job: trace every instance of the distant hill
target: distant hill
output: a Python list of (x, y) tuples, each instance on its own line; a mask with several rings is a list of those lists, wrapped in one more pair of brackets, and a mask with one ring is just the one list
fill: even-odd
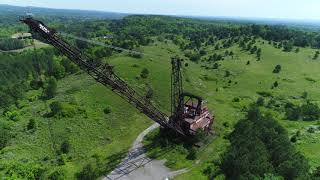
[(4, 4), (0, 4), (0, 15), (8, 15), (8, 14), (21, 16), (26, 15), (27, 11), (37, 16), (61, 16), (72, 17), (93, 18), (99, 18), (116, 19), (120, 19), (130, 14), (118, 13), (108, 12), (98, 11), (80, 10), (60, 9), (43, 8), (37, 7), (29, 7), (13, 6)]

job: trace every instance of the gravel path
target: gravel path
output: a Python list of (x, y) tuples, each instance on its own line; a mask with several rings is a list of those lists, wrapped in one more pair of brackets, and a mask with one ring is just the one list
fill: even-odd
[(171, 170), (164, 165), (165, 161), (163, 160), (152, 160), (145, 155), (142, 142), (144, 137), (150, 132), (159, 127), (159, 124), (154, 124), (148, 128), (141, 133), (137, 138), (130, 149), (127, 156), (117, 168), (102, 179), (105, 180), (116, 180), (114, 179), (121, 180), (162, 180), (169, 179), (175, 176), (183, 173), (188, 170), (184, 169), (172, 172)]

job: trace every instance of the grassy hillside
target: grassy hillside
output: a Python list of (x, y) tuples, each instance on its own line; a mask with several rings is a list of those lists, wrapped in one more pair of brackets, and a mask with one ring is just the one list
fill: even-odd
[[(262, 50), (262, 57), (260, 61), (257, 61), (255, 56), (240, 50), (238, 46), (234, 46), (229, 49), (233, 51), (235, 55), (232, 59), (231, 56), (218, 64), (222, 65), (216, 70), (208, 70), (200, 66), (207, 63), (194, 64), (189, 61), (190, 66), (185, 68), (185, 75), (190, 78), (190, 82), (184, 82), (190, 91), (203, 95), (208, 102), (208, 107), (215, 113), (215, 122), (214, 126), (217, 136), (208, 146), (200, 150), (195, 165), (188, 160), (186, 160), (186, 156), (177, 156), (177, 149), (174, 148), (164, 155), (159, 155), (158, 159), (165, 158), (169, 159), (169, 167), (176, 169), (188, 167), (192, 167), (190, 172), (180, 176), (176, 179), (206, 179), (202, 172), (208, 165), (217, 164), (228, 143), (224, 138), (231, 132), (237, 121), (243, 117), (243, 108), (253, 102), (260, 96), (261, 92), (266, 92), (274, 97), (265, 97), (265, 103), (272, 99), (279, 103), (287, 102), (302, 103), (306, 100), (301, 97), (304, 92), (308, 92), (308, 98), (313, 102), (319, 103), (319, 93), (317, 89), (317, 84), (320, 77), (318, 73), (320, 66), (319, 60), (311, 60), (315, 50), (308, 48), (301, 49), (299, 53), (291, 52), (284, 52), (271, 46), (265, 41), (260, 40), (257, 44)], [(320, 165), (320, 154), (315, 150), (320, 146), (319, 133), (309, 133), (308, 130), (311, 126), (319, 127), (319, 121), (313, 121), (309, 122), (301, 121), (290, 121), (286, 119), (283, 112), (265, 108), (274, 115), (279, 122), (288, 130), (290, 137), (300, 131), (302, 135), (300, 140), (294, 144), (308, 159), (313, 169)], [(272, 73), (274, 67), (279, 64), (282, 68), (281, 72), (277, 74)], [(218, 52), (209, 47), (207, 50), (209, 54)], [(167, 149), (160, 150), (156, 148), (151, 150), (151, 153), (160, 152)], [(271, 88), (276, 80), (280, 85), (276, 88)], [(225, 70), (230, 71), (231, 76), (225, 77)], [(235, 98), (240, 98), (239, 102), (234, 101)], [(224, 54), (225, 49), (219, 51)], [(247, 65), (247, 61), (250, 61), (250, 65)], [(154, 143), (147, 141), (147, 144)], [(171, 163), (172, 161), (177, 163)]]
[[(300, 48), (299, 52), (287, 52), (275, 47), (268, 41), (257, 38), (255, 44), (262, 51), (260, 60), (253, 54), (239, 47), (239, 42), (233, 43), (229, 46), (216, 48), (216, 44), (223, 45), (229, 38), (228, 32), (237, 31), (238, 25), (226, 25), (220, 26), (215, 23), (165, 17), (164, 18), (158, 17), (134, 17), (125, 19), (126, 24), (119, 21), (112, 22), (108, 30), (114, 33), (113, 44), (127, 48), (136, 48), (145, 53), (142, 58), (134, 58), (122, 53), (114, 53), (101, 59), (114, 65), (116, 73), (141, 94), (145, 94), (149, 88), (153, 89), (153, 103), (169, 115), (170, 105), (170, 89), (171, 57), (177, 55), (185, 59), (183, 71), (185, 90), (201, 96), (207, 101), (207, 105), (215, 116), (214, 131), (216, 136), (208, 140), (208, 144), (196, 150), (196, 159), (188, 157), (190, 153), (183, 142), (179, 141), (171, 146), (163, 147), (157, 144), (159, 131), (152, 132), (145, 140), (145, 144), (152, 146), (147, 153), (155, 158), (167, 158), (167, 166), (173, 169), (190, 168), (188, 173), (175, 177), (179, 179), (208, 179), (204, 172), (209, 166), (218, 169), (221, 157), (229, 145), (227, 137), (233, 130), (235, 124), (244, 117), (247, 106), (262, 97), (264, 102), (263, 111), (271, 113), (280, 124), (288, 130), (290, 138), (299, 134), (297, 141), (292, 143), (308, 160), (313, 170), (320, 165), (320, 152), (316, 151), (320, 146), (319, 135), (319, 120), (307, 121), (293, 121), (288, 119), (285, 113), (285, 105), (289, 102), (299, 105), (310, 102), (319, 104), (320, 96), (317, 89), (320, 78), (318, 72), (320, 65), (319, 58), (313, 59), (316, 50), (309, 47)], [(103, 175), (117, 165), (139, 133), (153, 122), (108, 89), (97, 83), (83, 71), (66, 76), (58, 81), (57, 94), (54, 98), (47, 100), (42, 97), (44, 90), (29, 90), (25, 96), (11, 106), (0, 110), (0, 127), (10, 131), (10, 139), (0, 154), (0, 176), (34, 179), (43, 174), (45, 178), (63, 175), (65, 179), (75, 179), (79, 172)], [(106, 22), (93, 21), (82, 36), (91, 37), (104, 35)], [(104, 50), (76, 42), (85, 48), (93, 56)], [(53, 115), (53, 102), (61, 102), (61, 114)], [(197, 52), (202, 51), (202, 56), (195, 61), (192, 56), (186, 57), (188, 51)], [(223, 54), (223, 60), (215, 61), (209, 60), (213, 54)], [(148, 78), (141, 78), (140, 73), (145, 67), (150, 72)], [(277, 65), (281, 65), (281, 72), (272, 73)], [(0, 56), (12, 58), (19, 55), (13, 53)], [(35, 128), (28, 129), (30, 122), (35, 122)], [(207, 36), (211, 37), (214, 43), (209, 44)], [(95, 34), (95, 27), (99, 27), (99, 33)], [(233, 51), (232, 55), (225, 55), (227, 51)], [(186, 28), (180, 28), (179, 24), (184, 24)], [(309, 45), (317, 46), (312, 40)], [(7, 59), (3, 66), (10, 64)], [(26, 72), (22, 78), (29, 77)], [(265, 34), (265, 38), (273, 38), (270, 36)], [(21, 65), (9, 65), (12, 68)], [(212, 37), (215, 32), (219, 37)], [(83, 27), (80, 22), (77, 27)], [(158, 23), (164, 26), (159, 28)], [(268, 31), (273, 32), (271, 27)], [(310, 127), (314, 128), (312, 133)]]
[[(21, 102), (21, 108), (17, 109), (19, 117), (13, 128), (15, 137), (6, 148), (2, 150), (2, 164), (6, 167), (19, 162), (32, 163), (39, 162), (48, 166), (58, 166), (60, 155), (56, 154), (64, 140), (70, 141), (71, 149), (64, 164), (58, 167), (66, 170), (70, 178), (90, 161), (95, 162), (97, 157), (105, 160), (114, 155), (123, 155), (140, 131), (152, 123), (151, 121), (105, 87), (96, 83), (84, 73), (69, 76), (59, 81), (58, 86), (58, 96), (51, 100), (45, 102), (39, 98), (41, 91), (29, 91), (25, 100)], [(309, 57), (316, 51), (308, 48), (303, 49), (298, 53), (285, 53), (261, 41), (257, 44), (262, 48), (262, 60), (257, 62), (255, 56), (242, 51), (236, 46), (230, 48), (235, 54), (234, 58), (228, 58), (221, 62), (218, 70), (207, 69), (203, 66), (207, 62), (197, 63), (187, 61), (189, 67), (184, 67), (184, 76), (190, 80), (184, 82), (186, 90), (201, 95), (208, 101), (207, 106), (215, 113), (215, 122), (214, 127), (217, 137), (206, 147), (199, 152), (195, 167), (191, 160), (185, 160), (185, 156), (170, 156), (171, 151), (166, 155), (157, 158), (166, 157), (169, 161), (176, 157), (176, 163), (170, 165), (173, 169), (192, 167), (189, 173), (177, 177), (177, 179), (190, 179), (201, 178), (206, 179), (202, 172), (207, 165), (219, 159), (228, 144), (224, 137), (232, 131), (232, 127), (243, 115), (242, 108), (250, 103), (255, 101), (259, 96), (257, 92), (269, 92), (279, 101), (293, 101), (302, 102), (304, 99), (297, 99), (304, 91), (308, 92), (310, 99), (316, 101), (319, 97), (316, 87), (317, 82), (320, 78), (317, 71), (320, 66), (320, 62)], [(177, 54), (183, 55), (173, 43), (156, 42), (152, 45), (143, 48), (144, 52), (151, 52), (141, 59), (118, 55), (105, 59), (115, 66), (115, 71), (136, 89), (141, 92), (146, 92), (146, 84), (150, 84), (154, 91), (154, 100), (164, 112), (169, 113), (170, 57)], [(308, 126), (319, 124), (315, 121), (311, 122), (294, 121), (285, 120), (282, 114), (276, 111), (272, 111), (282, 125), (293, 135), (299, 130), (302, 132), (302, 138), (296, 144), (297, 148), (309, 159), (311, 166), (316, 167), (320, 165), (320, 154), (315, 151), (320, 145), (318, 133), (312, 134), (307, 132)], [(54, 101), (66, 102), (76, 113), (68, 117), (61, 118), (57, 117), (46, 118), (46, 114), (50, 112), (49, 104)], [(38, 125), (37, 131), (33, 132), (25, 130), (29, 119), (35, 119)], [(144, 67), (150, 70), (150, 77), (146, 79), (137, 78)], [(278, 63), (282, 66), (282, 70), (278, 75), (271, 72)], [(110, 105), (112, 109), (111, 114), (104, 114), (103, 109)], [(275, 80), (279, 82), (279, 87), (275, 89), (270, 89)], [(231, 77), (225, 77), (225, 70), (231, 71)], [(240, 98), (240, 102), (232, 102), (236, 97)], [(209, 46), (208, 53), (219, 52), (212, 50)], [(9, 121), (2, 115), (1, 120)], [(309, 78), (313, 78), (316, 82), (310, 82)], [(245, 65), (249, 59), (251, 65)], [(228, 127), (224, 127), (227, 122)], [(111, 163), (107, 160), (106, 164)]]

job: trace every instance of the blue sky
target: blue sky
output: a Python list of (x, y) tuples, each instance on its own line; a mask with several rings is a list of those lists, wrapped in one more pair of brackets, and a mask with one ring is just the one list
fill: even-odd
[(56, 8), (75, 9), (79, 9), (96, 10), (118, 12), (136, 13), (159, 14), (182, 15), (213, 16), (244, 17), (271, 18), (299, 19), (320, 20), (320, 0), (0, 0), (0, 4), (6, 4), (26, 6), (32, 6)]

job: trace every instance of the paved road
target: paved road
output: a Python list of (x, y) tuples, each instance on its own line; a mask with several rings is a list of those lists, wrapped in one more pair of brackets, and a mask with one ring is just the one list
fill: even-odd
[(154, 124), (148, 128), (141, 133), (137, 138), (130, 149), (127, 156), (117, 168), (102, 179), (105, 180), (116, 180), (114, 179), (121, 180), (163, 180), (167, 178), (171, 178), (179, 174), (186, 172), (188, 170), (184, 169), (172, 172), (164, 164), (165, 160), (152, 160), (145, 155), (142, 142), (144, 137), (150, 132), (160, 126), (158, 124)]

